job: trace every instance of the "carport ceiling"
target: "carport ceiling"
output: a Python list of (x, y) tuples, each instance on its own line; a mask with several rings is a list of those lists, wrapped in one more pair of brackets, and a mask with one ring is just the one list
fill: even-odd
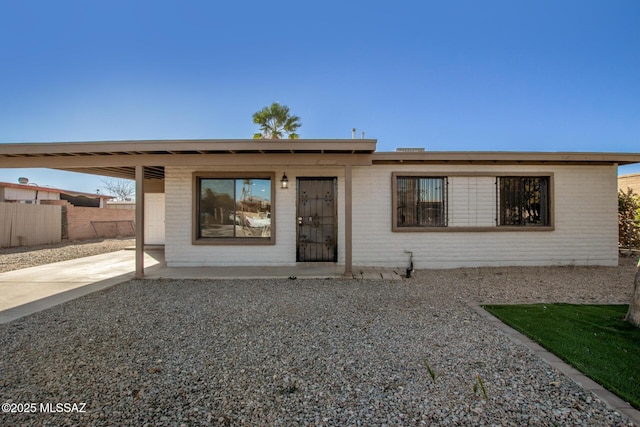
[[(68, 171), (102, 176), (135, 180), (135, 167), (127, 166), (121, 167), (95, 167), (73, 168), (52, 168), (52, 169)], [(145, 166), (144, 171), (144, 179), (164, 179), (164, 166)]]

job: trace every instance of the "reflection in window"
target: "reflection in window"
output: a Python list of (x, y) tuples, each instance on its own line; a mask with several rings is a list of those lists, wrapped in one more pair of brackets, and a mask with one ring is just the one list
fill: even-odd
[(199, 198), (198, 215), (198, 238), (234, 238), (271, 239), (271, 180), (263, 178), (244, 178), (199, 178), (198, 183)]
[(396, 181), (397, 191), (396, 199), (397, 207), (397, 227), (442, 227), (447, 225), (446, 196), (446, 178), (439, 177), (398, 176)]
[(499, 224), (503, 226), (550, 226), (549, 187), (549, 177), (500, 177), (498, 181), (499, 201)]

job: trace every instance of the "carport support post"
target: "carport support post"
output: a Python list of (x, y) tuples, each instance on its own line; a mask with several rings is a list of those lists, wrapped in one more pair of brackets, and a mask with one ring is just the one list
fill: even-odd
[(344, 273), (345, 277), (352, 277), (352, 165), (348, 163), (345, 167), (345, 271)]
[(136, 225), (135, 265), (135, 278), (140, 279), (144, 277), (144, 166), (137, 165), (135, 170), (136, 186), (136, 209), (135, 213)]

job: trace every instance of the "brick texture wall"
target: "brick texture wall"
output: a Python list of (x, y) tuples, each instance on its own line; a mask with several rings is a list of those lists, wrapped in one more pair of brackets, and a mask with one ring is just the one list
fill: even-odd
[(618, 188), (626, 193), (627, 189), (630, 188), (632, 189), (634, 193), (640, 195), (640, 173), (636, 174), (632, 174), (624, 175), (618, 177)]
[[(401, 267), (408, 265), (409, 255), (404, 251), (413, 251), (415, 268), (440, 268), (524, 265), (617, 265), (617, 225), (616, 168), (606, 166), (422, 166), (379, 165), (368, 168), (354, 168), (354, 200), (353, 259), (354, 265)], [(422, 170), (442, 174), (468, 172), (471, 176), (467, 180), (457, 176), (450, 178), (449, 220), (452, 226), (488, 226), (484, 231), (391, 232), (391, 172), (417, 172)], [(476, 177), (471, 175), (479, 173), (506, 173), (515, 175), (527, 173), (553, 174), (554, 187), (553, 208), (555, 227), (552, 231), (500, 231), (493, 227), (495, 223), (495, 178)]]
[[(275, 193), (272, 197), (273, 205), (272, 221), (275, 225), (276, 240), (275, 245), (254, 246), (248, 245), (234, 246), (192, 245), (193, 203), (193, 169), (186, 167), (165, 167), (165, 204), (166, 208), (165, 221), (165, 259), (168, 266), (245, 265), (296, 265), (296, 176), (329, 177), (338, 177), (337, 199), (338, 207), (337, 217), (338, 223), (338, 262), (344, 264), (344, 167), (310, 167), (303, 169), (289, 168), (285, 170), (277, 166), (256, 168), (249, 165), (245, 167), (239, 167), (234, 170), (275, 172), (276, 186)], [(286, 171), (291, 188), (281, 190), (279, 180)], [(232, 168), (215, 168), (216, 172), (232, 171)], [(208, 169), (198, 168), (199, 173)]]
[[(616, 195), (617, 175), (615, 166), (563, 166), (421, 165), (377, 165), (353, 168), (353, 265), (366, 266), (407, 267), (409, 256), (405, 251), (413, 251), (415, 268), (442, 268), (523, 265), (617, 265), (617, 204)], [(275, 224), (276, 244), (264, 246), (224, 246), (196, 245), (192, 243), (194, 169), (187, 167), (167, 167), (165, 187), (166, 201), (166, 234), (165, 255), (168, 266), (281, 265), (294, 265), (296, 256), (296, 176), (337, 176), (338, 264), (344, 264), (344, 167), (283, 168), (262, 166), (259, 171), (274, 171), (277, 182), (285, 171), (290, 181), (290, 189), (275, 188), (273, 220)], [(402, 171), (459, 174), (450, 178), (449, 222), (451, 226), (470, 227), (470, 231), (409, 232), (393, 232), (391, 221), (392, 204), (391, 189), (391, 174)], [(518, 174), (529, 173), (553, 175), (553, 230), (498, 231), (495, 227), (496, 191), (494, 174)], [(235, 170), (255, 170), (252, 166)], [(230, 168), (217, 168), (216, 171), (234, 170)]]
[(103, 208), (83, 207), (77, 207), (72, 205), (68, 202), (61, 200), (47, 202), (53, 204), (61, 205), (66, 207), (67, 225), (67, 236), (68, 240), (88, 240), (102, 238), (128, 237), (135, 236), (135, 210), (107, 209)]

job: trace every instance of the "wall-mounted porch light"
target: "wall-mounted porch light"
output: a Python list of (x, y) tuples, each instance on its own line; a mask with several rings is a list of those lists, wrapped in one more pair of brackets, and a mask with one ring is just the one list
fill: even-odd
[(288, 178), (285, 173), (282, 177), (281, 180), (281, 188), (283, 189), (287, 189), (288, 187)]

